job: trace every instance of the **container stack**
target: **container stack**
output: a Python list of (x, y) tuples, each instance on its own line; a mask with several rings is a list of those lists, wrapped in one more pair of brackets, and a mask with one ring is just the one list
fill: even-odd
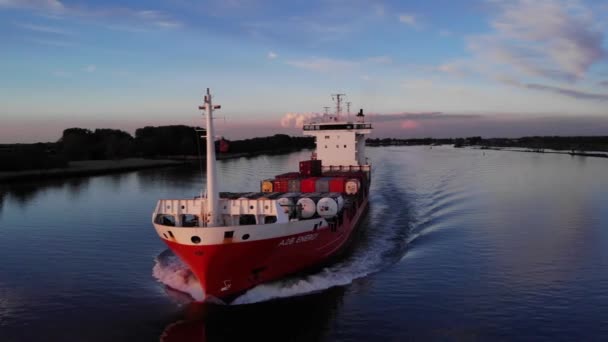
[(359, 193), (360, 189), (365, 188), (367, 184), (367, 176), (365, 172), (359, 171), (332, 171), (322, 172), (321, 161), (315, 159), (300, 162), (300, 172), (290, 172), (277, 175), (274, 179), (266, 179), (261, 182), (261, 192), (268, 193), (272, 192), (283, 193), (304, 193), (309, 195), (313, 193), (335, 193), (353, 195)]

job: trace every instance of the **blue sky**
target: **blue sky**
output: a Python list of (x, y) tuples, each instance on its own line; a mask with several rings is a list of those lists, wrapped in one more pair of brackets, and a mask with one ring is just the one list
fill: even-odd
[(363, 107), (377, 123), (376, 135), (406, 137), (480, 135), (573, 134), (607, 134), (608, 130), (608, 3), (604, 1), (553, 0), (401, 1), (333, 0), (298, 1), (222, 0), (204, 1), (124, 1), (0, 0), (0, 119), (0, 143), (57, 140), (63, 128), (75, 126), (123, 128), (129, 130), (146, 125), (173, 124), (199, 124), (197, 107), (205, 87), (211, 87), (222, 107), (221, 133), (233, 137), (273, 134), (282, 129), (292, 134), (296, 124), (331, 104), (329, 93), (346, 93), (354, 108)]

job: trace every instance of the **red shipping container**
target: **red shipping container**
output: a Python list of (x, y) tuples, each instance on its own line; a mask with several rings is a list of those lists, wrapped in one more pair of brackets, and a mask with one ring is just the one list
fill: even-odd
[(329, 185), (329, 190), (330, 192), (334, 192), (343, 193), (345, 190), (345, 186), (346, 178), (342, 177), (335, 177), (330, 180)]
[(317, 177), (312, 177), (308, 178), (302, 179), (301, 184), (301, 192), (306, 193), (311, 193), (316, 192), (316, 183)]
[(275, 179), (273, 183), (273, 191), (276, 192), (288, 192), (288, 180), (286, 179)]
[(300, 177), (300, 173), (298, 172), (289, 172), (287, 173), (286, 173), (278, 175), (275, 176), (275, 179), (295, 179)]
[(311, 166), (309, 162), (310, 161), (301, 161), (299, 164), (299, 170), (302, 176), (309, 176), (311, 171)]
[(322, 170), (322, 165), (320, 160), (309, 160), (305, 161), (301, 161), (299, 165), (300, 165), (300, 173), (304, 176), (321, 176)]

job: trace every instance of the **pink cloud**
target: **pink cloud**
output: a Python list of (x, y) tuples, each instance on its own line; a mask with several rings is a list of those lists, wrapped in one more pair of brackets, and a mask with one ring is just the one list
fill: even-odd
[(408, 130), (413, 130), (418, 128), (420, 124), (413, 120), (405, 120), (401, 122), (401, 128)]

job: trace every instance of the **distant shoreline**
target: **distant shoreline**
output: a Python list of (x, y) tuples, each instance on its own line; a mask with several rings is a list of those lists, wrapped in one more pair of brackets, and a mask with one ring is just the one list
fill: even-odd
[(558, 154), (576, 156), (594, 157), (601, 158), (608, 158), (608, 153), (598, 152), (579, 152), (551, 150), (539, 149), (533, 149), (531, 148), (527, 149), (508, 147), (479, 146), (466, 146), (472, 149), (485, 150), (492, 150), (503, 151), (518, 152), (537, 153), (554, 154)]
[(130, 158), (118, 160), (100, 160), (74, 161), (70, 162), (68, 167), (63, 168), (41, 169), (17, 171), (0, 172), (0, 182), (15, 181), (33, 180), (53, 178), (62, 178), (82, 176), (89, 176), (130, 171), (148, 168), (156, 168), (180, 165), (184, 165), (184, 161), (168, 160), (164, 159), (160, 160), (137, 158)]
[[(36, 169), (0, 172), (0, 183), (5, 183), (11, 181), (18, 181), (37, 180), (55, 178), (62, 178), (91, 176), (133, 171), (143, 169), (169, 167), (192, 164), (199, 161), (199, 156), (186, 156), (160, 156), (153, 158), (128, 158), (116, 160), (96, 160), (74, 161), (69, 162), (69, 166), (64, 168)], [(289, 153), (304, 150), (306, 149), (285, 149), (283, 150), (267, 150), (250, 153), (245, 152), (241, 153), (223, 153), (217, 154), (217, 160), (222, 160), (252, 157), (263, 155), (273, 155)], [(200, 160), (205, 162), (205, 156), (201, 156)]]
[(463, 138), (449, 138), (435, 139), (431, 138), (415, 139), (372, 139), (368, 140), (368, 145), (374, 146), (425, 145), (433, 146), (446, 145), (452, 145), (456, 148), (464, 148), (500, 150), (522, 152), (561, 154), (575, 156), (595, 157), (602, 158), (608, 158), (608, 136), (532, 136), (517, 138), (483, 138), (479, 136)]

